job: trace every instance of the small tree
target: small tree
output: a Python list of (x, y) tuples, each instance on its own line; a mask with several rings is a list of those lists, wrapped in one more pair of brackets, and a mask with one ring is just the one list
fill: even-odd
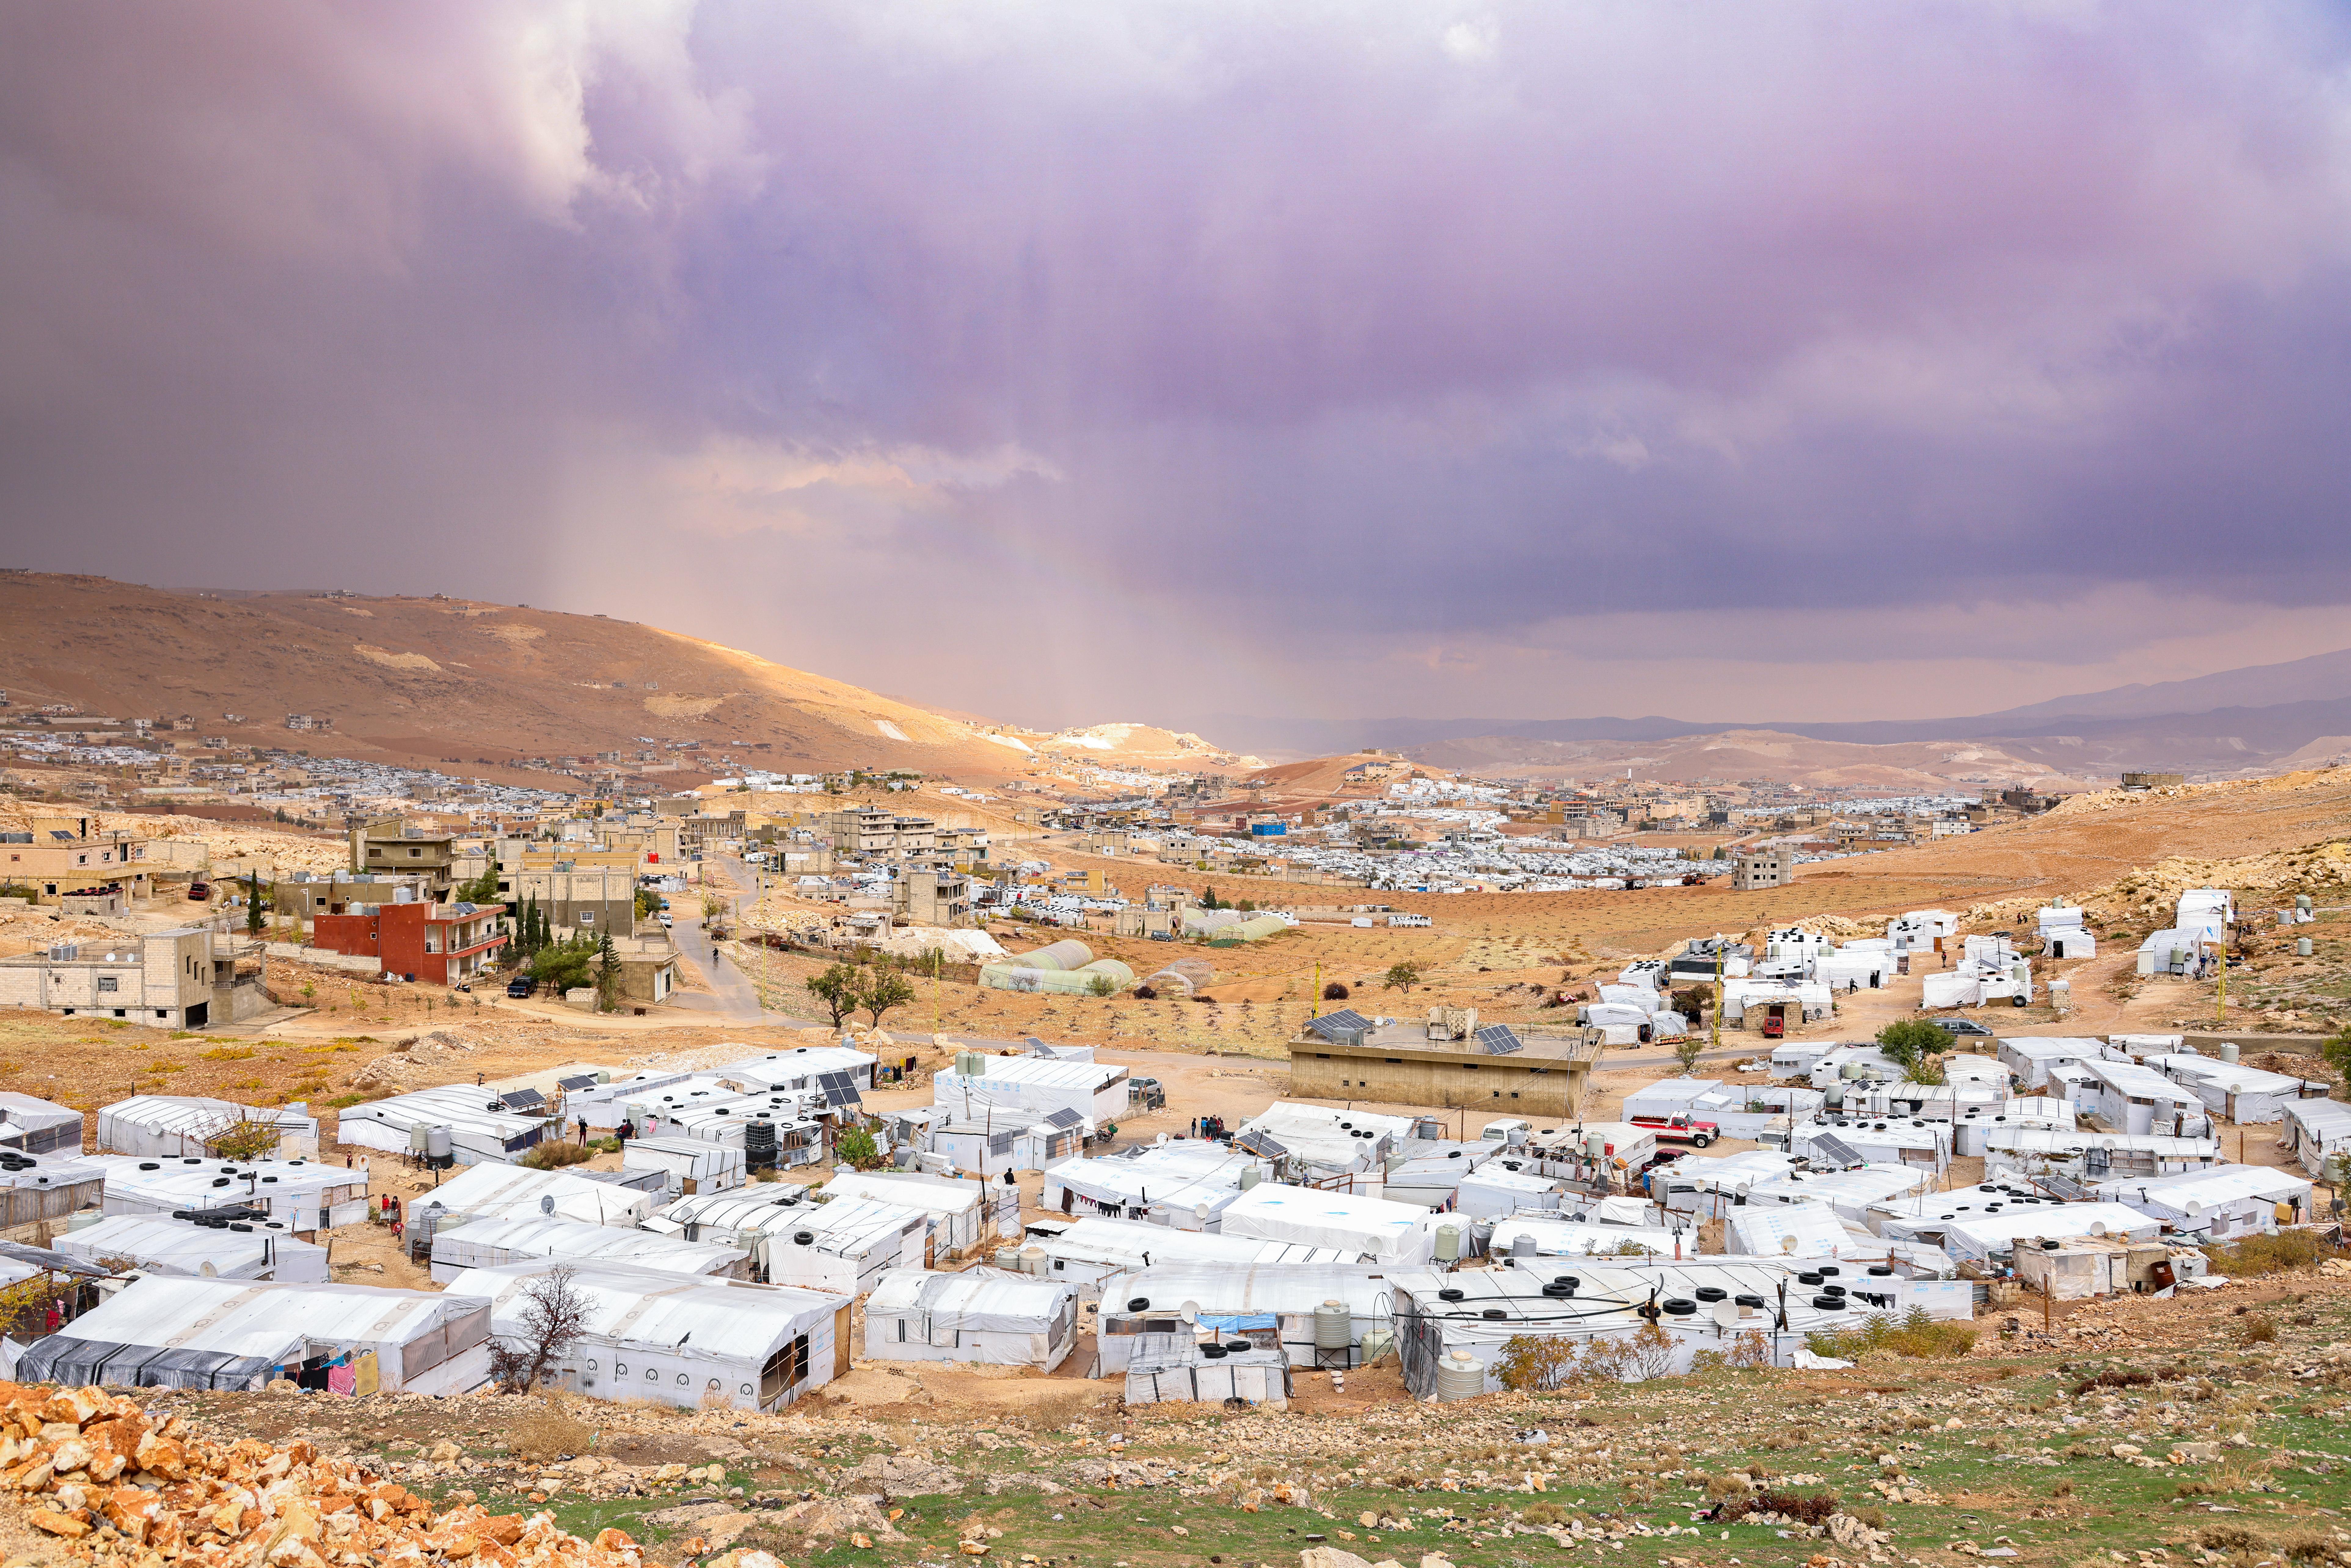
[(1116, 983), (1106, 974), (1097, 972), (1089, 978), (1087, 985), (1088, 995), (1101, 998), (1106, 998), (1115, 995), (1117, 988)]
[(1350, 994), (1348, 987), (1343, 983), (1334, 981), (1324, 985), (1322, 993), (1322, 999), (1328, 1001), (1336, 1001), (1348, 999)]
[(620, 967), (613, 941), (607, 931), (599, 937), (596, 947), (596, 979), (599, 1010), (611, 1010), (620, 977)]
[(1954, 1038), (1947, 1031), (1929, 1022), (1920, 1019), (1904, 1019), (1889, 1023), (1878, 1031), (1875, 1040), (1881, 1053), (1888, 1060), (1907, 1068), (1926, 1057), (1950, 1050)]
[(1685, 1034), (1674, 1042), (1673, 1054), (1683, 1074), (1687, 1076), (1694, 1072), (1699, 1062), (1705, 1049), (1705, 1041), (1699, 1036)]
[(838, 1160), (860, 1171), (877, 1168), (885, 1163), (872, 1132), (861, 1126), (850, 1126), (840, 1134), (835, 1144), (835, 1154)]
[(525, 1287), (520, 1333), (511, 1339), (494, 1337), (490, 1343), (492, 1377), (511, 1394), (534, 1392), (584, 1333), (591, 1303), (588, 1296), (575, 1285), (573, 1270), (560, 1264)]
[(246, 929), (249, 935), (257, 936), (264, 930), (265, 908), (257, 870), (249, 874), (246, 919)]
[(894, 969), (877, 968), (867, 976), (858, 988), (855, 1006), (868, 1013), (873, 1026), (878, 1028), (886, 1011), (914, 999), (915, 992), (911, 983)]
[(832, 1029), (840, 1030), (845, 1018), (858, 1008), (862, 988), (861, 973), (856, 967), (843, 962), (835, 962), (820, 974), (806, 980), (804, 988), (828, 1009)]
[(1939, 1058), (1932, 1054), (1921, 1056), (1917, 1060), (1904, 1065), (1904, 1077), (1906, 1082), (1925, 1086), (1941, 1086), (1947, 1082), (1946, 1070)]
[(480, 875), (459, 885), (455, 891), (456, 900), (477, 904), (486, 904), (496, 902), (497, 898), (498, 866), (493, 861)]
[(1423, 983), (1422, 970), (1411, 962), (1398, 962), (1388, 968), (1382, 978), (1385, 988), (1401, 990), (1408, 996), (1412, 988)]
[(2341, 1031), (2322, 1042), (2319, 1053), (2340, 1079), (2336, 1092), (2343, 1097), (2351, 1098), (2351, 1025), (2346, 1025)]

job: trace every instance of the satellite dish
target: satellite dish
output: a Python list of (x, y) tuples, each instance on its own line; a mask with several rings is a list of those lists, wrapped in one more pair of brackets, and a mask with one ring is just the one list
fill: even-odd
[(551, 1194), (542, 1195), (538, 1204), (542, 1213), (551, 1215), (555, 1209), (555, 1201)]
[(1725, 1300), (1712, 1304), (1712, 1317), (1718, 1327), (1729, 1330), (1738, 1329), (1740, 1320), (1740, 1310), (1735, 1301)]
[(217, 1277), (217, 1268), (211, 1260), (204, 1260), (200, 1265), (200, 1273), (202, 1277), (210, 1278)]
[(2102, 1220), (2092, 1220), (2088, 1226), (2089, 1233), (2095, 1236), (2103, 1237), (2107, 1234), (2107, 1225)]
[(2204, 1211), (2206, 1207), (2202, 1199), (2189, 1198), (2185, 1205), (2185, 1212), (2191, 1218), (2200, 1216)]
[(1185, 1322), (1196, 1324), (1199, 1312), (1199, 1307), (1197, 1301), (1186, 1300), (1178, 1309), (1179, 1315)]

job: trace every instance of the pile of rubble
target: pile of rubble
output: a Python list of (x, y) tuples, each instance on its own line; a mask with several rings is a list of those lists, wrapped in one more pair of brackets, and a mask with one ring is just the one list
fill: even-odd
[(31, 1527), (65, 1541), (84, 1560), (112, 1558), (156, 1568), (168, 1559), (207, 1565), (268, 1563), (269, 1568), (324, 1568), (329, 1563), (463, 1561), (496, 1568), (642, 1568), (637, 1544), (619, 1530), (605, 1530), (591, 1542), (560, 1531), (548, 1513), (493, 1515), (471, 1504), (436, 1514), (428, 1500), (346, 1460), (321, 1458), (306, 1439), (277, 1448), (251, 1438), (223, 1445), (192, 1437), (179, 1416), (154, 1425), (140, 1404), (91, 1388), (64, 1390), (0, 1383), (0, 1488), (22, 1494)]

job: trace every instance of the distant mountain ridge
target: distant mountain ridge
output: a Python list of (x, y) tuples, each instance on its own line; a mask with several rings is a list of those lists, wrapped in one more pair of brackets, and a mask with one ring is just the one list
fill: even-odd
[(1990, 714), (1943, 718), (1832, 722), (1742, 720), (1712, 723), (1659, 716), (1551, 719), (1389, 717), (1346, 721), (1274, 719), (1218, 714), (1199, 726), (1227, 745), (1275, 754), (1332, 755), (1371, 747), (1412, 752), (1449, 743), (1506, 739), (1558, 743), (1654, 743), (1743, 732), (1771, 732), (1820, 741), (1886, 746), (1938, 742), (1997, 743), (2019, 757), (2043, 756), (2062, 772), (2143, 768), (2236, 771), (2288, 757), (2324, 738), (2351, 734), (2351, 648), (2283, 663), (2057, 698)]

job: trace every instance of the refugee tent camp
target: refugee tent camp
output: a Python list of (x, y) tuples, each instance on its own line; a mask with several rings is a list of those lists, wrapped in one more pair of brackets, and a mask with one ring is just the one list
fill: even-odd
[(461, 1169), (428, 1193), (408, 1202), (412, 1218), (436, 1213), (470, 1216), (477, 1219), (530, 1217), (544, 1214), (596, 1225), (633, 1227), (652, 1214), (657, 1199), (653, 1194), (570, 1173), (496, 1165), (479, 1165)]
[(1071, 1284), (989, 1270), (951, 1274), (903, 1267), (883, 1273), (865, 1303), (866, 1354), (884, 1360), (967, 1362), (1051, 1371), (1066, 1360), (1076, 1341), (1077, 1291)]
[(2165, 1222), (2172, 1230), (2200, 1232), (2215, 1239), (2273, 1232), (2282, 1225), (2297, 1224), (2312, 1217), (2313, 1182), (2295, 1171), (2242, 1165), (2227, 1165), (2169, 1176), (2122, 1177), (2099, 1183), (2092, 1189), (2098, 1197), (2123, 1205)]
[(1384, 1266), (1327, 1263), (1226, 1267), (1178, 1260), (1119, 1273), (1107, 1281), (1096, 1335), (1102, 1376), (1117, 1376), (1160, 1334), (1190, 1338), (1202, 1330), (1224, 1341), (1244, 1338), (1263, 1348), (1280, 1349), (1293, 1365), (1351, 1367), (1376, 1358), (1387, 1349), (1391, 1295)]
[(537, 1107), (531, 1114), (493, 1098), (487, 1090), (475, 1086), (444, 1084), (348, 1107), (340, 1113), (339, 1138), (344, 1144), (402, 1154), (425, 1153), (436, 1134), (446, 1140), (448, 1155), (457, 1166), (509, 1163), (528, 1153), (555, 1124), (546, 1118), (543, 1098), (534, 1091), (517, 1092), (525, 1105)]
[(933, 1080), (933, 1103), (963, 1118), (973, 1118), (991, 1110), (1029, 1112), (1040, 1120), (1054, 1111), (1072, 1111), (1088, 1128), (1110, 1124), (1127, 1110), (1129, 1070), (1113, 1064), (1064, 1061), (1033, 1056), (1000, 1057), (965, 1051), (961, 1070), (939, 1071)]
[(197, 1158), (143, 1160), (125, 1155), (92, 1155), (78, 1163), (104, 1172), (103, 1210), (109, 1214), (153, 1215), (181, 1211), (242, 1207), (260, 1210), (306, 1239), (322, 1228), (359, 1222), (365, 1218), (368, 1178), (364, 1171), (301, 1160), (243, 1162)]
[(747, 1092), (809, 1090), (820, 1086), (820, 1080), (834, 1074), (845, 1074), (849, 1086), (861, 1091), (871, 1091), (877, 1056), (844, 1045), (798, 1046), (790, 1050), (750, 1056), (707, 1070), (710, 1076)]
[(1435, 1256), (1436, 1228), (1428, 1210), (1384, 1200), (1262, 1182), (1239, 1195), (1223, 1209), (1222, 1234), (1230, 1237), (1256, 1237), (1353, 1253), (1385, 1262), (1426, 1261)]
[(101, 1262), (152, 1274), (300, 1283), (320, 1283), (329, 1280), (326, 1248), (297, 1239), (284, 1221), (200, 1223), (161, 1216), (115, 1214), (85, 1227), (58, 1233), (51, 1244), (57, 1252), (92, 1263)]
[(1186, 1229), (1215, 1229), (1219, 1210), (1239, 1194), (1245, 1172), (1270, 1175), (1264, 1160), (1205, 1140), (1184, 1139), (1145, 1145), (1105, 1158), (1072, 1158), (1052, 1164), (1046, 1171), (1040, 1206), (1074, 1215), (1134, 1216)]
[(1474, 1218), (1498, 1218), (1531, 1211), (1558, 1211), (1563, 1198), (1558, 1180), (1519, 1168), (1520, 1162), (1505, 1157), (1486, 1161), (1461, 1178), (1455, 1195), (1455, 1211)]
[(1725, 1252), (1732, 1254), (1806, 1259), (1834, 1259), (1855, 1250), (1882, 1255), (1884, 1245), (1872, 1238), (1855, 1235), (1828, 1203), (1814, 1201), (1789, 1204), (1731, 1208), (1725, 1220)]
[(914, 1172), (845, 1172), (836, 1175), (824, 1187), (831, 1202), (861, 1197), (923, 1210), (929, 1215), (934, 1255), (942, 1256), (977, 1246), (989, 1236), (994, 1213), (1007, 1208), (1017, 1220), (1019, 1198), (1018, 1188)]
[(688, 1240), (644, 1230), (584, 1223), (541, 1214), (501, 1219), (477, 1219), (439, 1226), (432, 1235), (431, 1274), (436, 1283), (445, 1284), (467, 1269), (544, 1260), (562, 1263), (614, 1263), (667, 1273), (747, 1278), (751, 1265), (747, 1252), (734, 1246)]
[(2297, 1100), (2282, 1110), (2282, 1151), (2298, 1162), (2306, 1174), (2315, 1176), (2326, 1176), (2328, 1158), (2338, 1154), (2351, 1155), (2351, 1106), (2330, 1100)]
[(1995, 1127), (1984, 1134), (1985, 1176), (1988, 1181), (2016, 1174), (2037, 1176), (2053, 1174), (2101, 1180), (2111, 1175), (2153, 1176), (2209, 1167), (2220, 1160), (2220, 1145), (2217, 1137), (2173, 1138), (2154, 1134)]
[(2206, 1110), (2223, 1120), (2239, 1125), (2273, 1124), (2282, 1120), (2285, 1108), (2304, 1097), (2324, 1098), (2328, 1091), (2326, 1083), (2265, 1071), (2191, 1052), (2153, 1054), (2145, 1059), (2144, 1066), (2192, 1089)]
[(689, 1136), (632, 1138), (623, 1145), (622, 1169), (632, 1171), (660, 1171), (664, 1176), (664, 1198), (726, 1190), (745, 1185), (747, 1176), (744, 1148)]
[(439, 1396), (470, 1391), (488, 1378), (488, 1312), (475, 1301), (437, 1293), (335, 1283), (276, 1283), (150, 1275), (134, 1281), (61, 1331), (26, 1347), (16, 1364), (19, 1382), (258, 1390), (270, 1381), (287, 1377), (309, 1387)]
[(1182, 1230), (1143, 1220), (1090, 1217), (1069, 1222), (1048, 1218), (1030, 1222), (1023, 1253), (1033, 1249), (1042, 1255), (1042, 1273), (1078, 1285), (1082, 1301), (1095, 1300), (1103, 1281), (1123, 1271), (1162, 1265), (1242, 1270), (1256, 1265), (1306, 1265), (1360, 1261), (1362, 1251), (1236, 1235)]
[(97, 1129), (98, 1150), (153, 1159), (205, 1156), (214, 1142), (254, 1123), (273, 1126), (282, 1139), (291, 1137), (315, 1155), (319, 1124), (299, 1103), (278, 1107), (254, 1107), (225, 1101), (199, 1097), (135, 1095), (99, 1109)]
[(893, 1268), (927, 1266), (934, 1260), (928, 1243), (930, 1215), (922, 1209), (865, 1197), (847, 1197), (832, 1202), (799, 1207), (793, 1225), (763, 1229), (753, 1243), (753, 1258), (768, 1281), (855, 1296), (869, 1293), (883, 1274)]
[(1487, 1248), (1495, 1260), (1538, 1258), (1660, 1256), (1696, 1255), (1698, 1249), (1696, 1234), (1683, 1235), (1667, 1227), (1580, 1222), (1564, 1218), (1556, 1214), (1523, 1213), (1496, 1220)]
[[(846, 1373), (849, 1365), (849, 1298), (806, 1290), (598, 1263), (570, 1270), (568, 1283), (587, 1301), (586, 1332), (558, 1364), (561, 1386), (594, 1397), (612, 1400), (652, 1399), (692, 1410), (715, 1402), (743, 1410), (773, 1410)], [(493, 1333), (508, 1342), (527, 1341), (532, 1288), (551, 1272), (545, 1262), (469, 1269), (452, 1281), (443, 1300), (483, 1306)]]
[(0, 1145), (33, 1155), (56, 1152), (79, 1153), (82, 1147), (83, 1122), (82, 1113), (31, 1095), (10, 1091), (0, 1091)]

